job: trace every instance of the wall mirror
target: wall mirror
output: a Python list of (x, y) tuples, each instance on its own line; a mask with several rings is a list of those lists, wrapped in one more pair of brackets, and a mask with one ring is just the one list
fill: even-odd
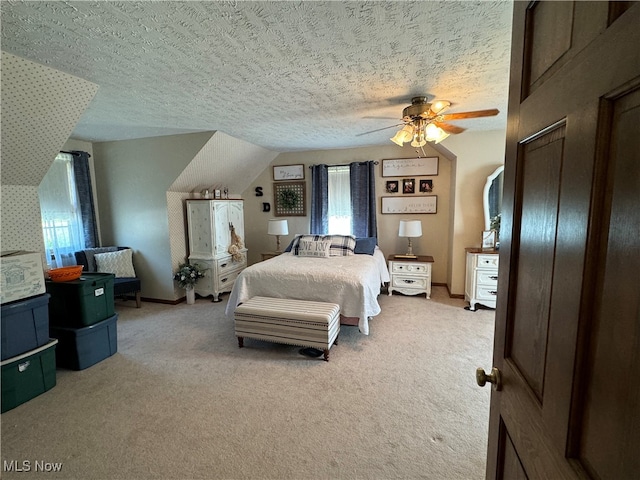
[(483, 206), (484, 212), (485, 230), (495, 230), (499, 232), (500, 228), (501, 209), (503, 189), (503, 173), (504, 167), (502, 164), (488, 177), (483, 192)]

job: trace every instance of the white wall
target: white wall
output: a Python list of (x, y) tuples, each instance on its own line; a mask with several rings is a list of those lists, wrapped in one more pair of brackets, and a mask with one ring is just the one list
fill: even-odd
[(174, 300), (174, 291), (169, 228), (169, 219), (166, 193), (170, 186), (211, 137), (213, 132), (157, 137), (124, 141), (95, 143), (93, 147), (98, 199), (100, 207), (100, 220), (103, 245), (114, 245), (127, 246), (133, 248), (136, 273), (141, 278), (142, 297), (170, 300)]
[(497, 166), (504, 164), (504, 158), (506, 139), (506, 131), (466, 132), (460, 135), (452, 135), (441, 143), (456, 155), (455, 174), (452, 178), (455, 201), (453, 205), (453, 220), (450, 225), (451, 230), (450, 235), (452, 240), (449, 251), (450, 255), (448, 278), (447, 282), (452, 295), (464, 295), (465, 265), (465, 248), (480, 246), (482, 232), (484, 228), (484, 221), (482, 201), (482, 192), (488, 176), (494, 171)]

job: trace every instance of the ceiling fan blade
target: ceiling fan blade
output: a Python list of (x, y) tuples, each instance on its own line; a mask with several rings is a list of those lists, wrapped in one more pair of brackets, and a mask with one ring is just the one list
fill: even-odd
[(384, 130), (391, 128), (397, 127), (403, 125), (405, 125), (405, 123), (401, 123), (399, 124), (393, 125), (386, 127), (357, 134), (354, 136), (360, 136), (365, 135), (376, 132)]
[(396, 117), (391, 117), (373, 116), (364, 116), (363, 119), (378, 119), (397, 120), (401, 120)]
[(497, 115), (500, 111), (497, 109), (489, 109), (485, 110), (482, 110), (466, 112), (454, 113), (439, 115), (439, 117), (446, 121), (463, 119), (484, 117)]
[(447, 133), (452, 134), (458, 134), (463, 132), (467, 129), (458, 126), (442, 122), (433, 122), (433, 123)]

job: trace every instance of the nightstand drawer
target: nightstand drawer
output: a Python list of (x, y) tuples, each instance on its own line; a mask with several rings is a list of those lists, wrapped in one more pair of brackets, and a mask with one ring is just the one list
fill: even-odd
[(477, 293), (476, 298), (478, 301), (487, 300), (495, 301), (497, 297), (497, 287), (483, 286), (478, 285), (476, 293)]
[(478, 270), (477, 275), (477, 281), (478, 285), (490, 287), (496, 287), (497, 285), (498, 276), (497, 272), (493, 272), (484, 270)]
[(392, 262), (392, 273), (409, 273), (422, 274), (429, 273), (430, 269), (430, 264), (422, 263), (395, 262), (394, 262)]
[(391, 281), (392, 287), (413, 288), (425, 290), (430, 283), (429, 277), (422, 276), (400, 275), (393, 275)]
[(477, 264), (478, 268), (493, 268), (497, 269), (499, 265), (499, 255), (495, 254), (490, 255), (478, 255)]

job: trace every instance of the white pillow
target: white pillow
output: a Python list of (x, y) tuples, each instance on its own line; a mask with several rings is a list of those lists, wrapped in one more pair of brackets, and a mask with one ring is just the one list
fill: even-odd
[(322, 241), (314, 240), (310, 240), (300, 239), (296, 251), (296, 255), (300, 256), (324, 258), (329, 257), (331, 242), (327, 240)]
[(115, 274), (115, 276), (119, 278), (124, 277), (134, 277), (136, 276), (132, 262), (132, 249), (125, 249), (120, 251), (97, 254), (94, 256), (96, 263), (97, 272)]

